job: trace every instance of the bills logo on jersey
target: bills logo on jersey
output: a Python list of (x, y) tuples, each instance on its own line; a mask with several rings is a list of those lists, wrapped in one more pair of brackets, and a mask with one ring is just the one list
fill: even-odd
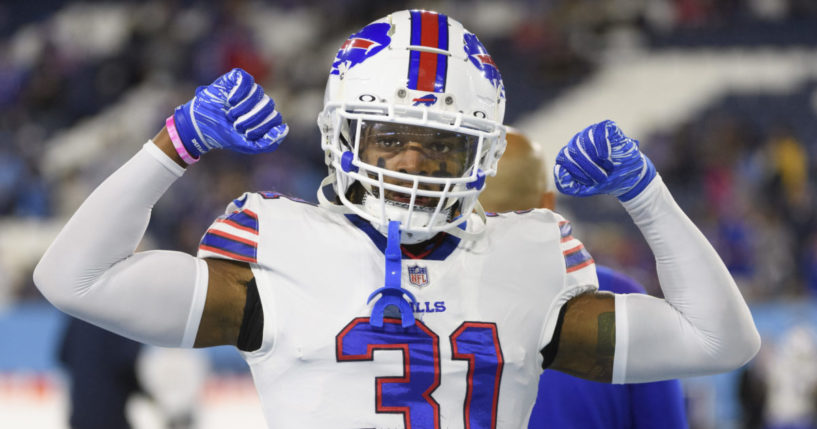
[(414, 102), (413, 106), (417, 106), (421, 104), (426, 106), (430, 106), (436, 103), (438, 99), (437, 98), (434, 94), (428, 94), (421, 97), (415, 98), (412, 101)]
[(361, 63), (379, 52), (390, 44), (391, 38), (388, 34), (390, 26), (388, 23), (375, 23), (368, 25), (358, 32), (351, 35), (341, 47), (336, 56), (329, 74), (338, 75)]
[(409, 282), (414, 285), (420, 287), (427, 286), (429, 283), (429, 278), (427, 268), (416, 265), (407, 267), (408, 273)]
[(480, 70), (485, 78), (489, 80), (494, 87), (502, 89), (504, 97), (504, 87), (500, 73), (495, 63), (475, 34), (469, 33), (464, 33), (464, 50), (470, 62)]

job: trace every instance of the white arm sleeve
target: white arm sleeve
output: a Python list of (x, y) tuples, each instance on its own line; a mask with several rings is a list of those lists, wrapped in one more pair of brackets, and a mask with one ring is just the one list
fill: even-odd
[(102, 183), (84, 202), (62, 230), (41, 259), (34, 272), (34, 282), (45, 297), (64, 312), (119, 334), (141, 342), (162, 346), (179, 347), (193, 347), (207, 292), (208, 273), (205, 261), (180, 252), (162, 251), (134, 252), (147, 227), (152, 207), (184, 171), (150, 141), (137, 154)]
[(683, 377), (704, 375), (736, 369), (750, 360), (759, 351), (760, 339), (749, 310), (728, 270), (714, 249), (703, 235), (676, 204), (660, 177), (656, 177), (639, 196), (623, 204), (646, 239), (655, 256), (658, 276), (665, 300), (640, 294), (616, 295), (616, 344), (613, 375), (613, 383), (642, 382)]

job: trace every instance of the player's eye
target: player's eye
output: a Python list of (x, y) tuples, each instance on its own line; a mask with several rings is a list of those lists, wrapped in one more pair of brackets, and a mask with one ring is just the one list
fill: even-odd
[(403, 143), (399, 140), (394, 138), (379, 138), (377, 141), (377, 145), (382, 148), (391, 149), (400, 147)]
[(448, 153), (451, 149), (451, 145), (447, 143), (443, 142), (435, 141), (430, 144), (429, 147), (433, 152), (437, 154), (441, 154)]

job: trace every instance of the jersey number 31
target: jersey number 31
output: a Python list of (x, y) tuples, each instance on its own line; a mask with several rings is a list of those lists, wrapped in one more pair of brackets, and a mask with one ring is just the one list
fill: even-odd
[[(440, 364), (439, 337), (420, 321), (406, 329), (402, 328), (398, 319), (384, 319), (384, 328), (374, 328), (369, 323), (369, 317), (355, 318), (336, 336), (336, 357), (338, 362), (359, 361), (372, 361), (374, 350), (401, 350), (403, 355), (403, 375), (393, 377), (376, 377), (375, 411), (379, 413), (399, 413), (403, 415), (406, 429), (440, 428), (439, 405), (431, 395), (440, 383)], [(468, 361), (467, 386), (463, 412), (465, 429), (495, 429), (500, 381), (504, 362), (495, 323), (464, 322), (449, 336), (453, 359)]]

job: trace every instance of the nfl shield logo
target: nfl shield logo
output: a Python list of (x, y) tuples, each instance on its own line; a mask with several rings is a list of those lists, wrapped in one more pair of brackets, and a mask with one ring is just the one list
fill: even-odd
[(421, 287), (428, 285), (429, 280), (428, 276), (428, 272), (426, 267), (421, 267), (417, 265), (407, 267), (408, 271), (408, 275), (410, 283), (416, 286)]

